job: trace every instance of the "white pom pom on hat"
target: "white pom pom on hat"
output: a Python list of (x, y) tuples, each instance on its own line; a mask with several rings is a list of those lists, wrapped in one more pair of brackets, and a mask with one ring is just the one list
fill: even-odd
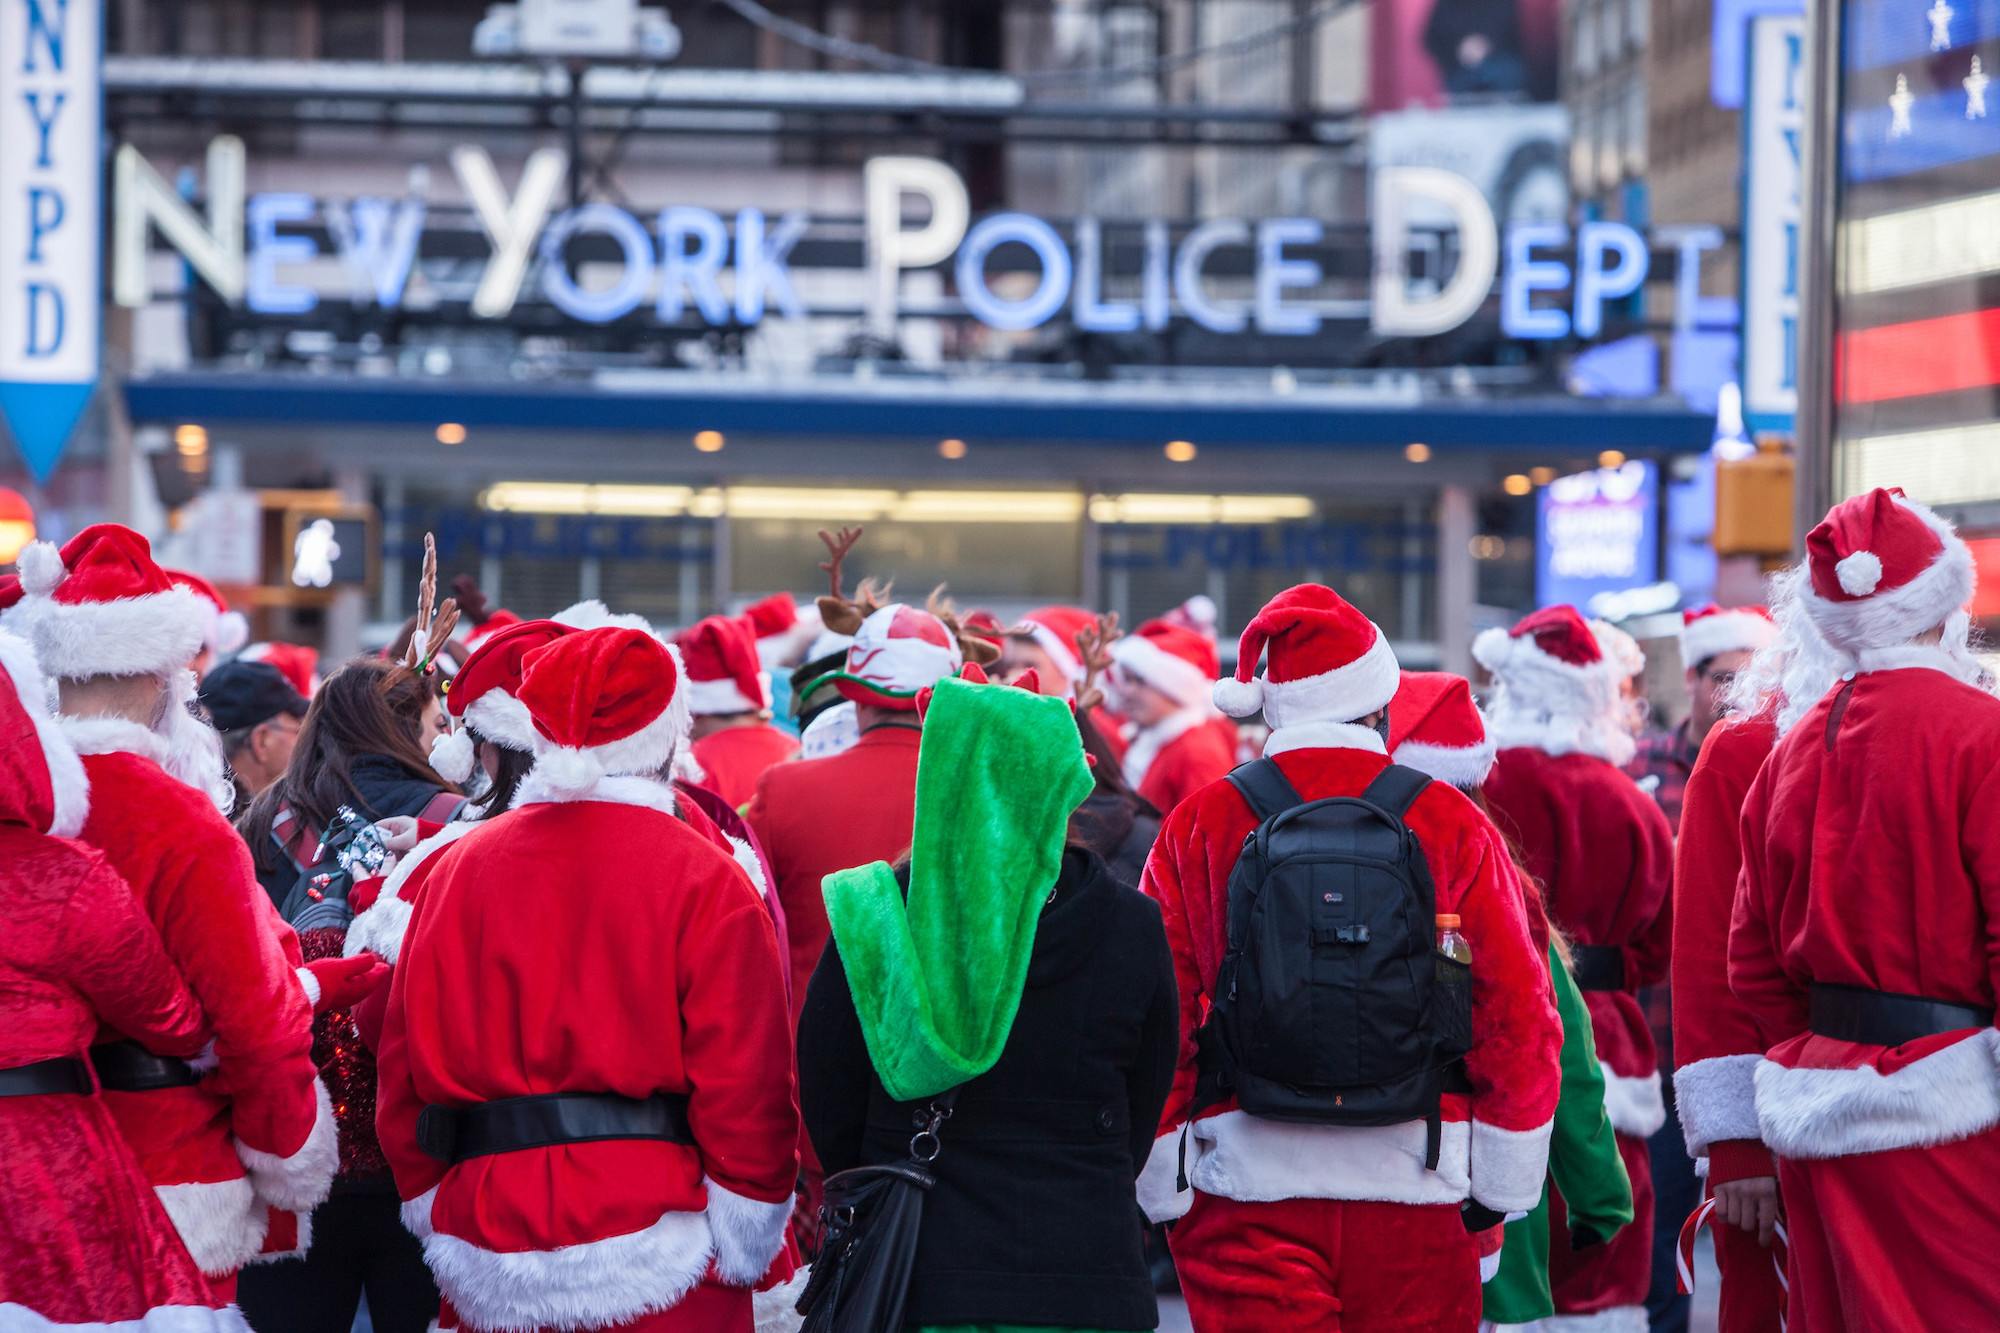
[(429, 764), (438, 775), (455, 784), (463, 783), (470, 777), (476, 758), (475, 745), (468, 731), (462, 727), (448, 735), (437, 737), (432, 744)]
[(564, 747), (544, 751), (538, 758), (534, 766), (535, 775), (547, 789), (558, 794), (574, 794), (590, 792), (606, 775), (606, 769), (597, 755), (589, 750)]
[(1859, 550), (1838, 561), (1835, 567), (1836, 576), (1843, 591), (1853, 597), (1864, 597), (1873, 593), (1879, 584), (1883, 573), (1882, 560), (1873, 551)]
[(62, 580), (66, 573), (58, 547), (52, 542), (36, 541), (24, 548), (18, 558), (18, 573), (24, 591), (28, 596), (47, 597)]
[(1227, 715), (1240, 718), (1253, 716), (1262, 709), (1264, 702), (1263, 681), (1258, 677), (1246, 681), (1233, 678), (1216, 680), (1212, 688), (1212, 696), (1215, 706)]

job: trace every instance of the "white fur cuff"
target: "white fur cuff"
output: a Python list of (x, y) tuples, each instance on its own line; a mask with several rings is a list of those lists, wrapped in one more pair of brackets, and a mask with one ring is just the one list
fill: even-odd
[(1605, 1105), (1608, 1118), (1615, 1132), (1634, 1138), (1647, 1139), (1664, 1125), (1666, 1117), (1660, 1074), (1656, 1071), (1643, 1078), (1618, 1076), (1605, 1069)]
[(1530, 1211), (1540, 1202), (1547, 1173), (1548, 1149), (1554, 1125), (1553, 1117), (1538, 1127), (1521, 1131), (1510, 1130), (1476, 1119), (1471, 1122), (1470, 1157), (1471, 1195), (1477, 1202), (1502, 1213)]
[(313, 1083), (316, 1105), (315, 1121), (303, 1145), (287, 1157), (253, 1148), (238, 1139), (236, 1143), (237, 1156), (248, 1172), (257, 1196), (277, 1209), (296, 1212), (309, 1211), (327, 1198), (339, 1164), (336, 1128), (330, 1098), (323, 1081), (315, 1077)]
[(1703, 1158), (1714, 1143), (1760, 1139), (1753, 1074), (1763, 1057), (1752, 1053), (1701, 1059), (1681, 1067), (1674, 1075), (1678, 1115), (1690, 1157)]
[(295, 973), (304, 991), (310, 1007), (316, 1010), (320, 1001), (322, 990), (315, 974), (307, 967), (295, 968)]
[(783, 1246), (785, 1231), (795, 1204), (791, 1197), (772, 1204), (737, 1195), (706, 1176), (703, 1183), (708, 1194), (706, 1213), (715, 1248), (714, 1260), (718, 1275), (724, 1282), (749, 1287), (759, 1282)]
[(210, 1278), (224, 1278), (235, 1272), (261, 1249), (268, 1225), (268, 1208), (256, 1199), (249, 1178), (239, 1177), (231, 1181), (156, 1185), (155, 1192), (193, 1261)]
[(138, 1318), (85, 1324), (57, 1323), (24, 1305), (10, 1301), (0, 1303), (0, 1328), (10, 1333), (251, 1333), (242, 1314), (235, 1305), (214, 1306), (195, 1304), (153, 1306)]
[(1761, 1059), (1754, 1074), (1757, 1117), (1763, 1141), (1780, 1157), (1818, 1159), (1956, 1142), (2000, 1125), (2000, 1031), (1989, 1027), (1886, 1076), (1869, 1067), (1850, 1069), (1792, 1069)]
[[(1136, 1182), (1137, 1198), (1149, 1221), (1157, 1224), (1178, 1218), (1186, 1214), (1193, 1202), (1193, 1190), (1177, 1191), (1176, 1187), (1180, 1172), (1180, 1145), (1183, 1136), (1180, 1127), (1157, 1137)], [(1199, 1144), (1190, 1133), (1187, 1144), (1190, 1169), (1199, 1153)]]

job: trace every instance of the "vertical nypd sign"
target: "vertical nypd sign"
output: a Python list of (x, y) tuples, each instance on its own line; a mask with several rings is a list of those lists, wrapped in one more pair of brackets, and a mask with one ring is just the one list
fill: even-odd
[(1791, 431), (1798, 401), (1797, 377), (1801, 265), (1801, 206), (1805, 20), (1799, 15), (1762, 15), (1749, 20), (1743, 243), (1744, 345), (1743, 392), (1746, 423), (1753, 430)]
[(100, 0), (0, 0), (0, 409), (37, 481), (50, 475), (90, 397), (99, 374), (100, 124)]

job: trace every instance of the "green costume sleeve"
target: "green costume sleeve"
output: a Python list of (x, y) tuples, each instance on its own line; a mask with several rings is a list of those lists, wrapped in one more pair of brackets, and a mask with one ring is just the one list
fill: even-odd
[(1580, 991), (1552, 946), (1549, 960), (1557, 1008), (1562, 1023), (1561, 1088), (1549, 1153), (1551, 1174), (1567, 1208), (1571, 1225), (1589, 1227), (1608, 1239), (1616, 1230), (1634, 1220), (1632, 1190), (1605, 1110), (1603, 1073), (1596, 1052), (1591, 1022)]

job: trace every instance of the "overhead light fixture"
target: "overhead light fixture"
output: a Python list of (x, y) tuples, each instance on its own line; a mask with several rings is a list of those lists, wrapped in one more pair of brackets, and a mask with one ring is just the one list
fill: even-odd
[(703, 430), (696, 433), (693, 438), (694, 447), (700, 452), (709, 453), (718, 452), (724, 448), (725, 439), (722, 433), (714, 430)]
[(1185, 440), (1176, 440), (1166, 443), (1164, 450), (1165, 456), (1171, 461), (1178, 463), (1191, 462), (1197, 455), (1197, 448), (1193, 443)]
[(1503, 479), (1502, 488), (1506, 494), (1517, 497), (1528, 495), (1533, 489), (1533, 483), (1528, 475), (1522, 474), (1512, 474)]
[(1530, 470), (1529, 475), (1533, 484), (1538, 487), (1550, 484), (1558, 474), (1554, 467), (1546, 466), (1538, 466)]
[(1432, 455), (1432, 451), (1428, 445), (1420, 442), (1414, 442), (1406, 446), (1404, 453), (1405, 458), (1411, 463), (1423, 463), (1429, 461)]
[(964, 458), (968, 451), (966, 443), (961, 439), (952, 438), (941, 441), (937, 450), (941, 457), (950, 460), (956, 460)]
[(205, 428), (197, 424), (188, 423), (177, 427), (174, 433), (174, 439), (177, 451), (184, 457), (194, 457), (204, 454), (208, 447), (208, 436)]
[(1316, 511), (1311, 497), (1295, 495), (1216, 495), (1160, 493), (1129, 493), (1093, 496), (1089, 513), (1096, 523), (1154, 524), (1257, 523), (1310, 518)]
[(435, 439), (442, 445), (455, 445), (463, 443), (468, 435), (463, 424), (452, 422), (447, 422), (436, 426)]
[(1598, 465), (1602, 468), (1615, 469), (1623, 466), (1626, 461), (1626, 456), (1623, 452), (1613, 449), (1608, 449), (1601, 452), (1598, 457)]
[(491, 511), (564, 515), (583, 514), (636, 517), (668, 517), (688, 512), (694, 490), (686, 486), (610, 485), (543, 482), (500, 482), (491, 486), (481, 495), (480, 506)]

